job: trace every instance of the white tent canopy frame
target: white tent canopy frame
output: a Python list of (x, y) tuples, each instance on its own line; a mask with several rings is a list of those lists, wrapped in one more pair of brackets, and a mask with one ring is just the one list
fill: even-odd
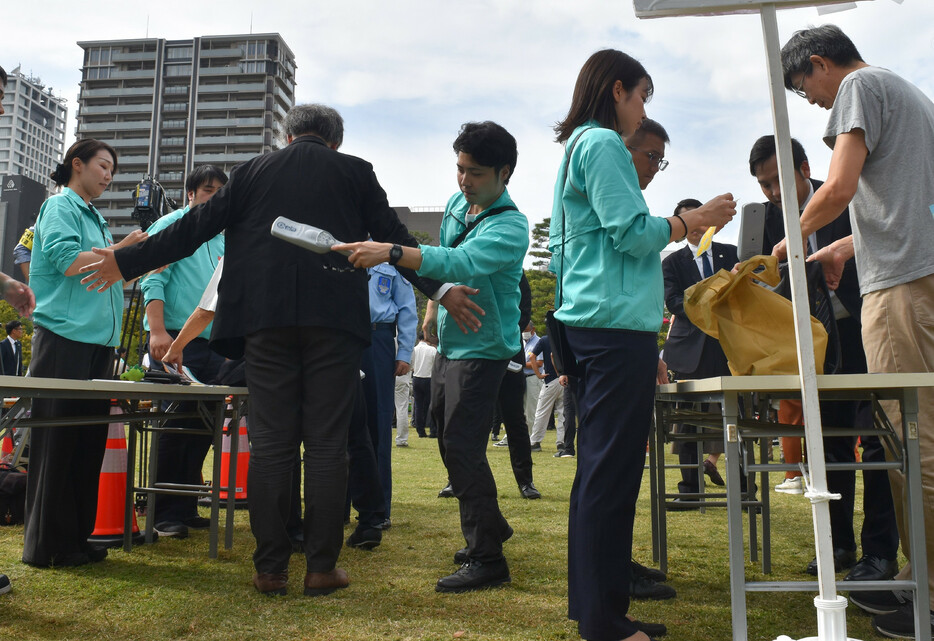
[[(814, 599), (818, 621), (818, 638), (824, 641), (847, 641), (845, 609), (847, 599), (837, 594), (836, 587), (828, 501), (839, 496), (828, 493), (822, 433), (806, 280), (804, 248), (798, 214), (799, 208), (795, 185), (789, 119), (780, 56), (781, 47), (776, 16), (777, 9), (845, 3), (852, 4), (849, 0), (643, 0), (634, 0), (635, 14), (639, 18), (760, 12), (766, 53), (783, 209), (783, 214), (790, 272), (793, 309), (809, 471), (806, 496), (811, 500), (818, 574), (819, 596)], [(734, 612), (734, 626), (738, 618)]]

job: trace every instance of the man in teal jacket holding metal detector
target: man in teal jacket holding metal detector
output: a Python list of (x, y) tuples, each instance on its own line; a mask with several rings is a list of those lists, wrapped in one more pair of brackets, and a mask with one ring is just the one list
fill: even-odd
[[(352, 250), (349, 260), (357, 267), (368, 267), (385, 261), (418, 270), (420, 275), (463, 284), (475, 289), (475, 301), (485, 312), (480, 327), (472, 333), (461, 330), (444, 309), (437, 314), (439, 350), (432, 373), (431, 409), (438, 428), (439, 444), (455, 496), (459, 499), (462, 531), (468, 545), (457, 556), (467, 559), (456, 572), (439, 580), (435, 589), (440, 592), (464, 592), (509, 583), (510, 575), (501, 545), (513, 532), (498, 508), (495, 482), (486, 457), (488, 434), (499, 387), (510, 357), (521, 349), (519, 330), (519, 282), (529, 242), (528, 222), (512, 201), (505, 187), (515, 168), (517, 154), (515, 138), (495, 122), (465, 123), (454, 143), (460, 192), (450, 198), (442, 221), (439, 247), (422, 245), (417, 248), (369, 242), (338, 245), (333, 248)], [(437, 307), (430, 302), (425, 322), (430, 324)]]

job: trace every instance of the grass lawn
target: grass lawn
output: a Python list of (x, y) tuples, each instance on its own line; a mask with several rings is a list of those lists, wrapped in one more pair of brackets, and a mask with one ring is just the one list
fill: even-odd
[[(513, 583), (505, 588), (459, 595), (436, 594), (435, 580), (456, 569), (451, 556), (462, 545), (456, 500), (436, 498), (445, 480), (435, 441), (419, 438), (412, 432), (409, 448), (393, 448), (394, 486), (393, 525), (373, 552), (345, 548), (338, 564), (350, 573), (351, 587), (322, 598), (303, 597), (304, 557), (292, 556), (290, 591), (286, 597), (271, 598), (258, 595), (251, 585), (253, 542), (245, 509), (237, 512), (234, 548), (221, 551), (218, 560), (208, 559), (208, 532), (194, 531), (187, 540), (169, 539), (125, 553), (114, 549), (102, 564), (46, 571), (21, 564), (22, 526), (0, 528), (0, 570), (11, 578), (14, 591), (0, 598), (0, 640), (101, 640), (226, 639), (400, 640), (578, 639), (576, 624), (566, 619), (566, 538), (568, 499), (577, 459), (554, 459), (553, 431), (547, 434), (545, 451), (533, 454), (535, 481), (544, 498), (535, 502), (522, 499), (512, 477), (506, 447), (487, 450), (498, 484), (501, 509), (516, 533), (505, 546)], [(667, 623), (670, 641), (728, 640), (731, 633), (725, 510), (713, 509), (669, 514), (669, 583), (679, 592), (676, 599), (663, 602), (634, 602), (630, 612), (641, 620)], [(802, 569), (814, 555), (810, 505), (804, 498), (773, 493), (773, 574), (766, 578), (747, 558), (747, 578), (785, 580), (806, 579)], [(749, 639), (770, 640), (783, 633), (795, 639), (817, 635), (812, 593), (749, 594), (748, 599)], [(635, 529), (634, 559), (652, 566), (648, 478), (644, 480)], [(858, 607), (849, 606), (848, 636), (860, 639), (879, 639)], [(669, 474), (669, 487), (674, 491), (674, 474)]]

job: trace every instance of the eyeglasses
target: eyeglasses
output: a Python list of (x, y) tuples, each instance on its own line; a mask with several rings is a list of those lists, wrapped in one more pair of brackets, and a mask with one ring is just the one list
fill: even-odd
[(660, 155), (655, 152), (649, 152), (634, 147), (626, 146), (631, 151), (636, 151), (645, 154), (651, 163), (657, 167), (659, 171), (664, 171), (670, 163)]
[(805, 79), (812, 69), (812, 65), (810, 63), (808, 67), (804, 72), (801, 78), (799, 85), (796, 88), (792, 83), (792, 91), (797, 95), (802, 98), (807, 99), (807, 95), (803, 88), (804, 83)]

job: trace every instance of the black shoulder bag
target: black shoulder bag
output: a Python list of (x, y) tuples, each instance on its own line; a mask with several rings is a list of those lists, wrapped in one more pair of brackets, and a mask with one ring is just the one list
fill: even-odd
[[(545, 320), (551, 345), (553, 363), (557, 372), (562, 375), (581, 376), (582, 368), (574, 356), (567, 339), (565, 324), (554, 316), (556, 310), (549, 310), (546, 314)], [(563, 189), (561, 199), (562, 206), (561, 217), (561, 256), (557, 284), (558, 309), (563, 304), (563, 281), (565, 250), (565, 212), (563, 204)], [(563, 183), (567, 185), (569, 178), (569, 167), (573, 148), (587, 129), (584, 129), (570, 145), (566, 154)], [(584, 197), (581, 192), (571, 183), (572, 188)]]

